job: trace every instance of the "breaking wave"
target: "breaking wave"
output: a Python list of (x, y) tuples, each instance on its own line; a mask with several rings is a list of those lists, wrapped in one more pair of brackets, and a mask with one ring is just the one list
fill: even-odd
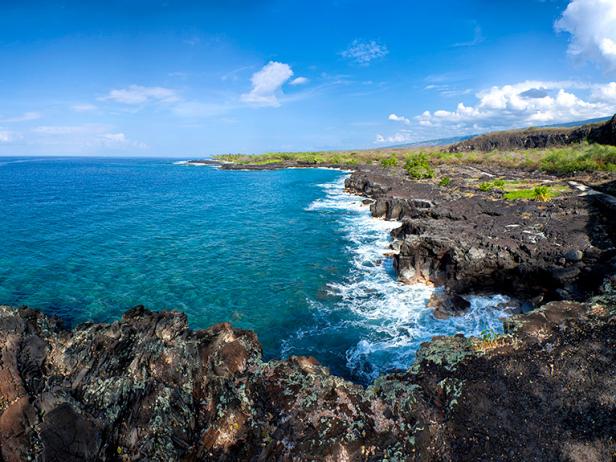
[(487, 329), (498, 332), (502, 330), (501, 319), (509, 314), (506, 305), (509, 298), (499, 295), (470, 297), (471, 308), (465, 315), (444, 320), (436, 319), (427, 304), (435, 289), (424, 284), (408, 285), (397, 282), (391, 259), (384, 256), (391, 242), (390, 231), (398, 226), (399, 222), (376, 219), (371, 216), (368, 206), (363, 204), (360, 197), (344, 193), (344, 177), (339, 181), (320, 185), (326, 196), (315, 201), (307, 207), (307, 211), (317, 213), (339, 213), (342, 231), (348, 243), (346, 247), (352, 262), (349, 273), (339, 281), (331, 281), (327, 286), (327, 294), (334, 300), (309, 300), (315, 320), (313, 329), (299, 331), (291, 338), (283, 342), (283, 355), (293, 353), (295, 342), (308, 336), (333, 336), (352, 345), (345, 350), (346, 364), (353, 378), (367, 383), (386, 371), (409, 368), (421, 343), (430, 340), (433, 336), (460, 333), (467, 335), (478, 335)]

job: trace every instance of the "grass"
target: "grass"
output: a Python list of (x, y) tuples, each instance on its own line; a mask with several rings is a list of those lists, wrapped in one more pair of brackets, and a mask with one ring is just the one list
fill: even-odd
[(480, 183), (479, 190), (486, 192), (497, 190), (502, 192), (502, 197), (507, 200), (531, 200), (545, 202), (549, 201), (554, 198), (569, 190), (567, 186), (559, 184), (547, 185), (531, 181), (495, 179), (495, 180)]
[(507, 192), (502, 197), (507, 200), (531, 200), (543, 202), (547, 202), (560, 194), (556, 188), (543, 185), (540, 185), (533, 188)]
[(498, 179), (488, 182), (482, 182), (478, 188), (482, 191), (491, 191), (495, 189), (499, 189), (503, 188), (506, 184), (505, 180), (499, 179)]
[[(404, 162), (405, 169), (409, 163), (407, 159), (411, 158), (411, 170), (423, 178), (431, 178), (435, 175), (427, 175), (435, 166), (445, 164), (466, 164), (489, 165), (537, 170), (560, 175), (569, 175), (579, 172), (608, 171), (616, 172), (616, 147), (584, 143), (560, 148), (504, 151), (452, 153), (445, 151), (443, 147), (435, 147), (411, 149), (403, 149), (344, 151), (298, 152), (289, 152), (269, 153), (257, 155), (229, 154), (215, 156), (215, 159), (230, 162), (263, 165), (271, 163), (292, 162), (311, 165), (326, 164), (346, 165), (351, 166), (361, 164), (379, 164), (385, 167), (394, 167)], [(425, 173), (419, 173), (418, 169)]]

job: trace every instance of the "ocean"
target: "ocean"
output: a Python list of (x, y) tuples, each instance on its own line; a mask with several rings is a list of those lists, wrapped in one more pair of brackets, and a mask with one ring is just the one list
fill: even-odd
[(180, 165), (171, 159), (55, 158), (0, 158), (0, 304), (26, 305), (63, 318), (69, 327), (86, 321), (107, 322), (119, 319), (125, 310), (140, 303), (153, 310), (175, 309), (186, 313), (192, 328), (204, 328), (225, 320), (237, 327), (256, 331), (268, 359), (299, 355), (312, 355), (336, 374), (366, 384), (383, 372), (410, 367), (420, 344), (433, 336), (460, 333), (478, 335), (485, 330), (501, 331), (504, 296), (471, 297), (472, 309), (463, 316), (438, 321), (426, 305), (433, 289), (422, 285), (409, 286), (397, 283), (390, 259), (383, 257), (390, 240), (389, 232), (397, 224), (374, 219), (358, 197), (343, 193), (345, 172), (323, 169), (292, 169), (273, 171), (226, 171), (206, 166), (200, 167)]

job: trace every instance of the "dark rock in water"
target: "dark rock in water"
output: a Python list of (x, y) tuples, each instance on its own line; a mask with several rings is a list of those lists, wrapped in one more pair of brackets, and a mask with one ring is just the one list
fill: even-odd
[(457, 294), (448, 294), (442, 291), (438, 291), (433, 294), (430, 300), (429, 304), (433, 309), (434, 316), (438, 319), (446, 319), (452, 316), (457, 316), (465, 314), (471, 306), (471, 303), (465, 298)]

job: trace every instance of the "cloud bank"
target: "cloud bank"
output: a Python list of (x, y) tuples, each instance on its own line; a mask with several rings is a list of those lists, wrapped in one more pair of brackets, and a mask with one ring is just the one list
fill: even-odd
[(476, 93), (476, 101), (472, 104), (461, 102), (453, 109), (427, 110), (412, 119), (392, 113), (388, 116), (388, 120), (404, 123), (408, 128), (389, 135), (377, 134), (375, 142), (390, 144), (423, 140), (447, 136), (478, 133), (515, 127), (536, 126), (577, 121), (612, 115), (616, 112), (616, 82), (596, 84), (574, 81), (526, 81), (513, 84), (492, 87)]

